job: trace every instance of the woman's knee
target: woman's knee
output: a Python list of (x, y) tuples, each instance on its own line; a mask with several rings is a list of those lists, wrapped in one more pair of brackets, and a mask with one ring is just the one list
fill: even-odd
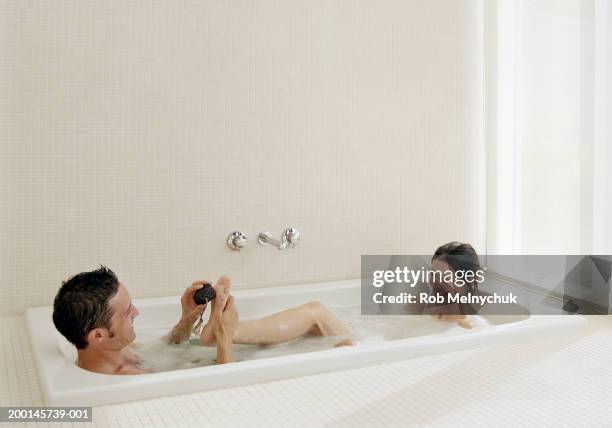
[(307, 303), (301, 306), (305, 309), (304, 310), (309, 316), (313, 323), (319, 321), (326, 310), (325, 306), (319, 301), (312, 301)]
[(303, 307), (310, 312), (316, 313), (325, 310), (325, 306), (319, 301), (311, 301), (309, 302), (304, 304)]

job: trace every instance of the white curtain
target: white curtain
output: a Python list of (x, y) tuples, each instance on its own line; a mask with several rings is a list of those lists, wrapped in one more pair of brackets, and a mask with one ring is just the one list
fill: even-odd
[(485, 131), (487, 146), (487, 251), (492, 254), (612, 254), (612, 3), (608, 0), (492, 0), (485, 3)]

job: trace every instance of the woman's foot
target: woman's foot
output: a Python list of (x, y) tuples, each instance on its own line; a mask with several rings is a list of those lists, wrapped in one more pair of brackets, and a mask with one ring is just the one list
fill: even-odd
[(216, 292), (221, 292), (224, 294), (229, 296), (231, 293), (231, 280), (228, 276), (224, 275), (219, 278), (217, 282), (213, 287), (214, 288)]
[(349, 338), (347, 338), (335, 344), (334, 347), (351, 346), (355, 346), (357, 343), (351, 339)]
[[(221, 317), (223, 312), (227, 309), (227, 305), (231, 290), (231, 282), (230, 278), (224, 275), (217, 282), (213, 287), (216, 293), (216, 297), (212, 302), (211, 314), (208, 322), (204, 327), (200, 336), (201, 344), (205, 346), (215, 346), (216, 342), (215, 335), (215, 330), (219, 327), (219, 323), (222, 321)], [(238, 319), (238, 313), (232, 301), (232, 312), (235, 311), (236, 317), (236, 323)]]

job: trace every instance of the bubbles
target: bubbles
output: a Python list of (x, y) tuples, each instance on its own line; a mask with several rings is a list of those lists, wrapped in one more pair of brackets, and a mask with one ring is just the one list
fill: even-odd
[[(488, 322), (481, 316), (472, 316), (475, 329), (467, 330), (452, 322), (439, 321), (429, 316), (375, 315), (361, 316), (359, 306), (338, 308), (330, 308), (337, 318), (344, 322), (350, 332), (352, 338), (359, 346), (380, 343), (391, 340), (396, 340), (445, 332), (449, 334), (463, 334), (487, 326)], [(216, 348), (201, 346), (198, 339), (194, 338), (183, 344), (168, 344), (164, 339), (170, 328), (162, 328), (138, 330), (137, 341), (134, 345), (134, 351), (144, 360), (144, 366), (158, 372), (191, 368), (215, 364)], [(277, 345), (258, 346), (252, 345), (233, 345), (234, 361), (243, 361), (333, 349), (345, 336), (325, 337), (307, 336), (290, 342)]]
[(213, 364), (216, 357), (216, 349), (185, 343), (176, 345), (167, 343), (164, 337), (167, 333), (169, 329), (146, 329), (138, 331), (138, 339), (134, 346), (134, 350), (143, 360), (143, 366), (151, 369), (156, 372), (198, 367)]

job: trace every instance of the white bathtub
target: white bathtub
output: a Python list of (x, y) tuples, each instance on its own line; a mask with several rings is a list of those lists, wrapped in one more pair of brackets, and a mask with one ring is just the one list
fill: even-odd
[[(453, 324), (426, 318), (431, 330), (423, 330), (424, 317), (406, 317), (406, 323), (419, 318), (420, 336), (369, 344), (361, 343), (353, 347), (333, 348), (321, 351), (245, 361), (226, 364), (132, 376), (119, 376), (98, 374), (82, 370), (74, 364), (76, 351), (55, 329), (51, 319), (52, 307), (29, 308), (25, 315), (42, 393), (47, 406), (98, 405), (249, 384), (330, 371), (354, 368), (482, 346), (503, 344), (557, 333), (565, 335), (579, 332), (587, 326), (587, 320), (580, 316), (516, 316), (512, 315), (486, 317), (492, 325), (472, 330), (460, 329)], [(258, 317), (312, 300), (319, 300), (330, 308), (357, 305), (360, 300), (360, 280), (345, 281), (236, 291), (234, 295), (242, 319)], [(134, 300), (141, 314), (135, 321), (136, 329), (170, 327), (175, 323), (180, 312), (179, 297)]]

